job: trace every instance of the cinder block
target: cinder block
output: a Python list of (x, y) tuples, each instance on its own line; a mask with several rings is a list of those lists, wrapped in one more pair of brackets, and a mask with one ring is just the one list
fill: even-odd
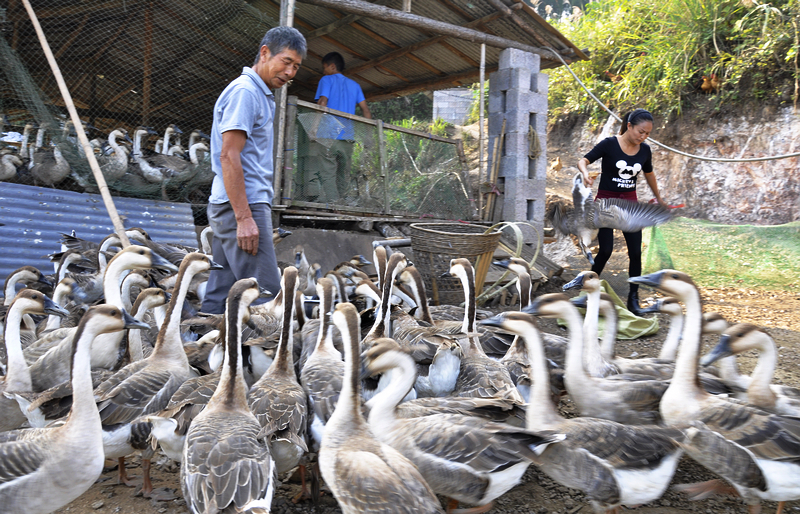
[(533, 126), (534, 130), (541, 136), (547, 133), (547, 113), (530, 113), (533, 115), (529, 115), (529, 125)]
[[(490, 137), (492, 137), (500, 134), (502, 127), (503, 120), (506, 119), (506, 114), (501, 112), (494, 113), (494, 112), (488, 115), (488, 133)], [(508, 130), (509, 124), (507, 119), (506, 122), (506, 131)]]
[(503, 155), (500, 165), (500, 176), (503, 176), (509, 179), (520, 179), (527, 178), (528, 174), (530, 160), (526, 154)]
[(532, 76), (532, 81), (531, 90), (537, 93), (547, 95), (549, 90), (549, 75), (544, 73), (533, 73)]
[(546, 150), (536, 159), (531, 161), (528, 168), (528, 177), (532, 179), (539, 180), (545, 180), (547, 171), (547, 157)]
[(536, 113), (547, 114), (547, 95), (519, 89), (511, 89), (506, 92), (506, 111), (512, 111), (517, 110), (532, 113)]
[(499, 91), (494, 92), (490, 91), (489, 98), (489, 110), (491, 114), (496, 112), (501, 113), (506, 110), (506, 96), (505, 92)]
[(527, 155), (529, 142), (527, 133), (523, 133), (519, 132), (515, 133), (509, 133), (507, 132), (504, 138), (503, 150), (504, 148), (503, 156), (512, 155)]
[(540, 59), (539, 55), (512, 48), (508, 48), (500, 52), (499, 63), (499, 69), (510, 68), (525, 68), (534, 73), (538, 73), (540, 69)]

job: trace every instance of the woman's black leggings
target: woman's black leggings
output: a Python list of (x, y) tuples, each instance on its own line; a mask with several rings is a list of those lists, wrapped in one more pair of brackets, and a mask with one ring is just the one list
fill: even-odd
[[(629, 256), (629, 277), (641, 276), (642, 264), (642, 231), (635, 232), (623, 232)], [(600, 228), (597, 237), (599, 245), (599, 249), (597, 254), (594, 258), (595, 262), (591, 269), (599, 276), (613, 252), (613, 229), (609, 228)]]

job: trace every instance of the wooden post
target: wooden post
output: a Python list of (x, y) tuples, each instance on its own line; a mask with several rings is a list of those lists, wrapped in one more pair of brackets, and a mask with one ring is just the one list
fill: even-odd
[(130, 242), (125, 232), (125, 228), (118, 214), (101, 170), (85, 132), (83, 126), (63, 77), (36, 15), (31, 6), (29, 0), (22, 0), (34, 27), (48, 62), (55, 77), (75, 130), (83, 148), (108, 213), (123, 247), (129, 246)]
[[(273, 185), (274, 191), (278, 198), (276, 205), (283, 205), (282, 199), (286, 196), (283, 191), (284, 187), (283, 176), (284, 178), (285, 157), (284, 153), (286, 136), (286, 113), (288, 90), (288, 84), (284, 84), (275, 94), (276, 108), (275, 116), (278, 122), (278, 127), (275, 145), (275, 158), (273, 176)], [(295, 7), (295, 0), (281, 0), (280, 9), (280, 22), (281, 26), (293, 26), (294, 13)]]
[(295, 137), (297, 113), (297, 96), (288, 96), (286, 111), (286, 123), (284, 153), (284, 164), (283, 191), (280, 203), (290, 206), (292, 202), (293, 179), (295, 174), (294, 165), (294, 151)]
[(403, 12), (410, 13), (411, 11), (411, 0), (403, 0)]
[[(479, 169), (479, 192), (478, 209), (479, 217), (483, 218), (483, 197), (480, 178), (483, 175), (486, 164), (486, 158), (484, 145), (485, 141), (484, 116), (484, 98), (485, 76), (485, 44), (482, 43), (481, 46), (479, 92)], [(489, 170), (486, 168), (486, 175), (489, 176)]]
[(377, 125), (379, 149), (379, 160), (382, 179), (383, 177), (384, 197), (384, 213), (389, 214), (389, 208), (390, 206), (389, 201), (387, 160), (385, 142), (383, 122), (381, 119), (377, 120)]
[(456, 147), (460, 162), (465, 186), (467, 193), (467, 197), (470, 204), (472, 219), (481, 219), (475, 216), (475, 202), (470, 181), (468, 162), (464, 151), (463, 140), (458, 138)]
[(502, 125), (501, 132), (495, 140), (491, 165), (488, 175), (489, 183), (492, 186), (493, 190), (488, 193), (485, 217), (483, 218), (487, 221), (493, 221), (494, 208), (496, 200), (496, 195), (495, 191), (497, 178), (499, 173), (499, 166), (503, 145), (506, 123), (506, 119), (504, 119)]
[(153, 29), (152, 22), (152, 2), (148, 2), (145, 8), (145, 17), (144, 21), (145, 27), (145, 46), (143, 56), (143, 72), (142, 105), (142, 126), (149, 126), (149, 118), (151, 103), (151, 84), (152, 62), (152, 33)]

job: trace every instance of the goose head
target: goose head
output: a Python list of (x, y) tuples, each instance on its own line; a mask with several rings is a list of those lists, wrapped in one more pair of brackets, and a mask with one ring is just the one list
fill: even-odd
[(354, 266), (358, 268), (368, 265), (373, 264), (368, 260), (361, 254), (357, 254), (349, 259), (349, 263)]
[(728, 329), (729, 325), (723, 316), (715, 312), (703, 313), (703, 325), (702, 334), (722, 334)]
[(145, 246), (131, 245), (116, 254), (109, 262), (108, 266), (124, 264), (123, 269), (138, 268), (152, 268), (159, 269), (173, 273), (178, 271), (177, 267)]
[(273, 245), (277, 245), (279, 243), (285, 238), (293, 234), (292, 232), (284, 229), (280, 227), (273, 229), (273, 234), (272, 238), (273, 242)]
[(26, 313), (42, 315), (55, 315), (61, 317), (67, 317), (70, 313), (62, 308), (41, 292), (31, 289), (22, 289), (15, 297), (11, 306), (17, 306), (23, 309)]
[[(294, 266), (299, 269), (303, 267), (303, 266), (308, 267), (309, 264), (306, 257), (305, 258), (304, 247), (301, 245), (296, 245), (294, 249), (295, 259)], [(274, 235), (273, 238), (274, 241)]]
[(506, 259), (499, 261), (493, 261), (493, 264), (509, 270), (518, 275), (518, 276), (523, 273), (530, 274), (530, 266), (526, 260), (522, 259), (514, 257)]
[(563, 317), (564, 313), (573, 310), (577, 313), (576, 309), (565, 294), (559, 293), (553, 293), (540, 296), (529, 306), (525, 308), (522, 312), (536, 316), (548, 318), (554, 318)]
[(450, 276), (458, 278), (462, 280), (469, 279), (474, 281), (474, 270), (469, 260), (462, 258), (457, 258), (455, 259), (451, 259), (449, 271), (442, 274), (442, 277)]
[(62, 291), (64, 296), (77, 304), (85, 304), (88, 300), (88, 295), (80, 285), (71, 277), (66, 277), (59, 282), (55, 289), (54, 296), (58, 293)]
[[(124, 310), (114, 306), (108, 305), (98, 305), (90, 307), (79, 323), (78, 332), (82, 332), (82, 327), (89, 325), (95, 325), (98, 334), (114, 332), (120, 331), (126, 329), (150, 329), (148, 324), (137, 320)], [(76, 337), (75, 342), (80, 338)]]
[(682, 315), (682, 310), (681, 305), (677, 299), (673, 297), (658, 298), (652, 305), (642, 309), (642, 313), (662, 313), (671, 316)]
[(583, 271), (574, 279), (563, 286), (561, 290), (566, 291), (571, 289), (580, 288), (585, 291), (590, 292), (595, 292), (600, 290), (601, 282), (597, 273), (590, 271)]
[(364, 380), (374, 375), (384, 373), (397, 366), (397, 360), (405, 357), (411, 359), (411, 358), (394, 339), (388, 338), (378, 338), (372, 344), (374, 345), (361, 354), (361, 375), (359, 379)]
[(754, 349), (762, 351), (773, 343), (771, 337), (753, 324), (743, 323), (731, 326), (721, 334), (718, 344), (709, 353), (702, 357), (700, 362), (702, 366), (707, 366), (720, 359)]
[(660, 271), (646, 275), (629, 278), (627, 282), (649, 286), (665, 294), (671, 295), (683, 302), (697, 294), (697, 287), (694, 283), (689, 275), (680, 271), (669, 269), (665, 269)]

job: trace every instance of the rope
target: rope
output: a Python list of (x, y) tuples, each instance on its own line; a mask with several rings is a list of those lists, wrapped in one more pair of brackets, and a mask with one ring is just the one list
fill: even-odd
[[(672, 152), (686, 157), (703, 161), (722, 162), (754, 162), (776, 160), (800, 156), (800, 152), (763, 157), (753, 158), (716, 158), (708, 157), (687, 153), (671, 147), (651, 138), (646, 138), (649, 142)], [(594, 95), (574, 72), (561, 55), (548, 45), (546, 45), (546, 49), (550, 50), (561, 62), (580, 85), (593, 100), (618, 121), (623, 121), (620, 117), (609, 109)]]

